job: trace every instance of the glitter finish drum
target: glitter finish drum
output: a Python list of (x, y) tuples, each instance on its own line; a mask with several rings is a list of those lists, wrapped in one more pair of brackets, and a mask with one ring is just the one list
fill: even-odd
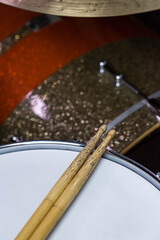
[[(33, 91), (31, 91), (7, 119), (1, 128), (1, 144), (9, 143), (15, 136), (15, 141), (48, 140), (54, 140), (73, 141), (77, 139), (81, 142), (86, 143), (90, 137), (94, 134), (100, 125), (104, 123), (108, 124), (109, 128), (115, 127), (117, 131), (114, 143), (110, 143), (110, 148), (120, 153), (137, 141), (159, 128), (159, 122), (155, 115), (153, 115), (143, 98), (134, 93), (124, 85), (116, 87), (115, 77), (108, 72), (101, 73), (99, 66), (101, 59), (106, 59), (113, 65), (116, 70), (122, 72), (128, 80), (139, 88), (148, 96), (158, 97), (160, 94), (159, 90), (160, 88), (159, 84), (160, 72), (158, 67), (160, 59), (159, 53), (160, 49), (159, 41), (155, 39), (137, 38), (138, 39), (123, 40), (100, 47), (78, 58), (59, 70), (48, 78)], [(150, 65), (150, 58), (154, 64)], [(152, 81), (149, 80), (152, 75)]]
[[(74, 59), (100, 46), (122, 39), (140, 36), (155, 36), (157, 35), (148, 29), (132, 17), (99, 18), (96, 19), (60, 17), (52, 22), (49, 15), (49, 19), (41, 24), (42, 19), (40, 14), (30, 12), (3, 5), (4, 4), (0, 3), (0, 21), (1, 25), (0, 32), (0, 49), (1, 53), (0, 60), (0, 104), (0, 123), (4, 122), (4, 121), (12, 111), (30, 91), (36, 88), (41, 83), (56, 71)], [(37, 21), (32, 21), (35, 17)]]
[[(160, 213), (158, 210), (160, 207), (160, 184), (157, 178), (150, 172), (134, 162), (121, 156), (118, 156), (108, 153), (103, 156), (98, 165), (85, 185), (51, 234), (48, 239), (63, 240), (75, 239), (76, 240), (85, 239), (110, 239), (115, 240), (119, 239), (138, 240), (151, 240), (149, 239), (159, 240), (160, 236), (159, 229), (159, 223)], [(23, 226), (71, 162), (83, 148), (80, 144), (72, 144), (65, 142), (49, 142), (38, 142), (14, 144), (0, 148), (0, 187), (1, 191), (0, 218), (0, 238), (5, 240), (14, 239)]]
[[(159, 65), (160, 59), (160, 46), (155, 33), (145, 27), (132, 17), (90, 19), (86, 18), (60, 18), (37, 14), (5, 6), (0, 3), (0, 16), (3, 27), (0, 31), (1, 48), (0, 65), (0, 79), (1, 83), (0, 94), (0, 122), (3, 123), (0, 128), (0, 144), (22, 141), (45, 140), (76, 141), (86, 143), (102, 123), (107, 123), (109, 128), (116, 127), (115, 141), (110, 144), (110, 148), (122, 154), (129, 149), (148, 134), (159, 128), (158, 120), (152, 113), (143, 99), (123, 85), (116, 87), (114, 76), (106, 72), (101, 73), (99, 65), (101, 60), (109, 61), (115, 70), (122, 73), (126, 78), (146, 95), (158, 98), (160, 87), (159, 81), (160, 77)], [(11, 15), (14, 22), (4, 16), (6, 12)]]

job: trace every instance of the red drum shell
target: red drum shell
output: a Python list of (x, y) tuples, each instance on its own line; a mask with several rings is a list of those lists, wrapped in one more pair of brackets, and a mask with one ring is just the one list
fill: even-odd
[[(59, 21), (48, 26), (36, 32), (32, 33), (15, 44), (10, 49), (0, 56), (0, 80), (1, 84), (0, 91), (0, 124), (2, 124), (15, 107), (19, 104), (26, 94), (36, 87), (57, 70), (71, 61), (87, 52), (104, 45), (119, 40), (134, 37), (157, 37), (157, 34), (156, 34), (139, 22), (133, 17), (125, 17), (91, 18), (78, 18), (64, 17)], [(23, 27), (26, 21), (28, 21), (39, 14), (10, 7), (0, 4), (0, 18), (1, 22), (0, 37), (1, 41), (19, 28)]]

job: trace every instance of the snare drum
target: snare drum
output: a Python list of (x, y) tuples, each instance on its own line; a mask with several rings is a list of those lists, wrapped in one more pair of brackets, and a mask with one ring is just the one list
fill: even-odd
[[(84, 239), (101, 240), (106, 239), (115, 240), (119, 239), (126, 240), (160, 240), (159, 224), (160, 214), (160, 196), (159, 192), (160, 188), (160, 184), (154, 175), (150, 172), (134, 162), (121, 156), (116, 156), (107, 152), (101, 159), (98, 165), (83, 188), (50, 235), (47, 239), (62, 240), (69, 240), (73, 239), (78, 240)], [(0, 188), (1, 192), (0, 217), (0, 239), (7, 240), (14, 239), (18, 233), (44, 198), (71, 162), (82, 149), (82, 145), (63, 142), (35, 142), (14, 144), (1, 147), (0, 152)]]

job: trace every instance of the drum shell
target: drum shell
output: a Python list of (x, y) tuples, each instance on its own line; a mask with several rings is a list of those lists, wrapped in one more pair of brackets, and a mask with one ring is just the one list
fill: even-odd
[[(147, 96), (150, 95), (159, 89), (159, 68), (158, 64), (159, 60), (159, 46), (156, 34), (136, 20), (133, 16), (129, 17), (101, 18), (100, 19), (74, 18), (65, 17), (39, 30), (19, 39), (13, 46), (1, 55), (0, 60), (1, 67), (0, 74), (1, 87), (0, 90), (0, 123), (4, 122), (0, 129), (0, 144), (6, 144), (13, 141), (52, 140), (78, 141), (86, 143), (91, 136), (95, 133), (100, 124), (104, 122), (108, 124), (126, 110), (133, 105), (142, 99), (136, 96), (131, 104), (127, 102), (118, 108), (113, 107), (123, 99), (112, 101), (112, 106), (106, 106), (105, 100), (109, 104), (109, 99), (114, 98), (115, 94), (105, 93), (107, 87), (102, 88), (101, 94), (103, 98), (97, 97), (97, 103), (91, 102), (89, 106), (86, 103), (90, 102), (90, 97), (86, 102), (84, 95), (92, 83), (93, 87), (88, 91), (92, 92), (97, 83), (88, 81), (89, 76), (97, 81), (105, 81), (105, 78), (111, 78), (111, 83), (110, 87), (114, 90), (113, 78), (108, 76), (104, 77), (98, 75), (98, 63), (101, 59), (97, 57), (101, 51), (101, 57), (107, 56), (117, 71), (122, 71), (133, 84), (137, 79), (141, 89)], [(151, 132), (158, 128), (157, 119), (148, 111), (148, 107), (144, 104), (143, 108), (140, 109), (123, 121), (113, 126), (117, 128), (115, 142), (110, 145), (110, 148), (120, 153), (124, 153), (130, 144), (135, 144)], [(1, 42), (12, 35), (17, 38), (17, 29), (24, 30), (27, 22), (34, 18), (39, 16), (39, 14), (21, 10), (0, 4), (0, 15), (2, 27), (0, 36)], [(37, 101), (35, 95), (46, 104), (43, 110), (48, 109), (52, 112), (44, 114), (44, 118), (34, 113), (31, 104), (36, 105)], [(85, 82), (76, 92), (72, 93), (72, 85), (67, 97), (67, 86), (70, 78), (76, 86), (78, 81)], [(81, 68), (83, 58), (83, 54), (90, 53), (91, 50), (91, 56), (88, 55), (86, 64)], [(76, 114), (73, 108), (73, 115), (68, 109), (68, 105), (72, 109), (73, 105), (77, 105)], [(133, 52), (138, 53), (143, 56), (139, 60)], [(93, 57), (92, 53), (93, 49), (97, 49), (96, 57)], [(59, 97), (56, 93), (55, 88), (59, 88)], [(75, 99), (72, 105), (69, 96)], [(64, 79), (66, 86), (60, 86)], [(108, 45), (107, 55), (103, 54), (103, 50), (105, 53)], [(81, 81), (86, 75), (88, 79)], [(63, 95), (64, 101), (59, 102)], [(128, 99), (124, 93), (124, 99)], [(117, 95), (118, 90), (114, 89)], [(11, 16), (6, 18), (6, 14)], [(153, 51), (151, 55), (149, 49)], [(126, 90), (128, 96), (130, 92)], [(101, 109), (104, 105), (105, 110)], [(141, 40), (139, 37), (145, 37)], [(149, 58), (149, 61), (143, 61)], [(79, 61), (79, 65), (75, 62)], [(55, 93), (56, 97), (52, 97)], [(97, 79), (94, 78), (97, 74)], [(77, 78), (77, 83), (74, 79)], [(109, 96), (107, 100), (106, 95)]]
[[(48, 77), (60, 68), (74, 59), (91, 50), (109, 43), (122, 39), (141, 36), (157, 36), (156, 34), (144, 26), (135, 19), (131, 17), (102, 18), (98, 19), (92, 18), (70, 18), (64, 17), (59, 21), (36, 32), (32, 33), (19, 41), (0, 57), (0, 66), (1, 64), (0, 77), (1, 85), (0, 100), (1, 104), (0, 109), (0, 123), (2, 123), (6, 118), (25, 96)], [(17, 37), (17, 31), (19, 28), (23, 30), (27, 22), (38, 15), (38, 14), (14, 8), (0, 4), (0, 13), (2, 26), (0, 36), (0, 40), (3, 41), (11, 35)], [(10, 15), (10, 17), (6, 18), (6, 14)]]

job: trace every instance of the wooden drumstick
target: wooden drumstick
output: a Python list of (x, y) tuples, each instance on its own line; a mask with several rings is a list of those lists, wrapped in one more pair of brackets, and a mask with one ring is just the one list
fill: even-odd
[(81, 168), (69, 184), (55, 203), (54, 205), (44, 219), (35, 231), (29, 240), (43, 240), (47, 237), (58, 221), (71, 203), (82, 187), (95, 167), (96, 166), (110, 141), (114, 136), (115, 134), (115, 130), (111, 130), (107, 135), (107, 136), (104, 140), (89, 158)]
[(107, 128), (105, 124), (100, 127), (98, 131), (78, 155), (70, 165), (61, 177), (57, 182), (43, 201), (21, 231), (20, 232), (15, 239), (16, 240), (28, 240), (29, 238), (38, 226), (42, 221), (54, 204), (66, 187), (81, 167), (82, 165), (86, 160), (92, 151), (95, 147), (100, 138)]

